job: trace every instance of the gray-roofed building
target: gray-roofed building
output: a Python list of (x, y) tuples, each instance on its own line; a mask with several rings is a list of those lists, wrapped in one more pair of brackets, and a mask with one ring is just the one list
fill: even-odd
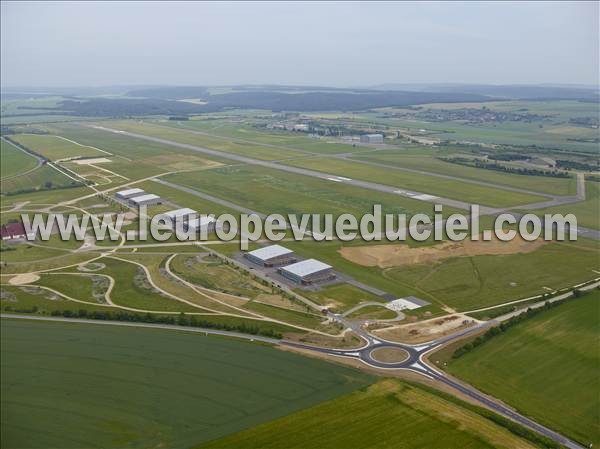
[(269, 267), (288, 264), (295, 261), (296, 259), (293, 251), (279, 245), (272, 245), (265, 247), (245, 253), (245, 257), (252, 262), (258, 265)]
[(308, 259), (280, 268), (279, 270), (280, 274), (293, 281), (300, 284), (310, 284), (314, 282), (329, 280), (334, 279), (335, 275), (331, 266), (319, 261), (315, 259)]
[(119, 199), (125, 200), (133, 197), (140, 196), (144, 194), (144, 190), (139, 188), (131, 188), (133, 189), (129, 189), (116, 192), (115, 196)]
[(381, 134), (366, 134), (360, 136), (360, 142), (365, 143), (378, 144), (383, 143), (383, 135)]
[(157, 195), (153, 194), (147, 194), (138, 196), (127, 199), (131, 204), (135, 206), (150, 205), (162, 204), (163, 200)]

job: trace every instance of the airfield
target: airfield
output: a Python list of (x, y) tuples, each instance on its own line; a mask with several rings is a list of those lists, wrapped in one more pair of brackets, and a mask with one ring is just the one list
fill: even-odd
[[(562, 117), (542, 130), (520, 124), (486, 130), (436, 123), (421, 132), (397, 110), (385, 109), (371, 115), (310, 114), (310, 119), (368, 128), (380, 123), (399, 128), (405, 137), (370, 146), (336, 136), (318, 137), (263, 127), (273, 120), (262, 113), (243, 111), (203, 116), (183, 122), (160, 117), (124, 120), (72, 120), (14, 125), (14, 133), (2, 136), (2, 224), (17, 220), (21, 213), (75, 213), (93, 217), (106, 213), (127, 212), (129, 219), (117, 241), (62, 241), (54, 233), (49, 241), (2, 241), (2, 329), (21, 337), (6, 346), (9, 354), (33, 350), (27, 334), (42, 333), (52, 352), (51, 329), (56, 328), (64, 339), (89, 325), (100, 335), (108, 332), (114, 345), (127, 331), (139, 332), (139, 339), (124, 351), (140, 364), (139, 378), (146, 376), (147, 353), (153, 348), (143, 341), (163, 331), (172, 336), (159, 343), (162, 363), (177, 364), (178, 354), (188, 362), (183, 350), (170, 353), (178, 338), (189, 350), (216, 362), (224, 374), (232, 361), (219, 358), (207, 342), (196, 348), (196, 341), (217, 342), (225, 353), (258, 352), (256, 367), (242, 366), (268, 377), (238, 380), (254, 395), (268, 395), (275, 405), (264, 413), (251, 408), (252, 397), (242, 398), (249, 405), (235, 410), (236, 416), (200, 438), (192, 433), (179, 436), (157, 424), (153, 434), (176, 446), (234, 444), (243, 448), (244, 432), (261, 432), (261, 426), (290, 426), (285, 415), (308, 412), (336, 401), (380, 400), (383, 391), (410, 391), (415, 397), (434, 395), (430, 391), (406, 382), (425, 382), (467, 402), (452, 405), (463, 412), (459, 425), (448, 424), (439, 408), (429, 419), (443, 421), (449, 435), (465, 447), (552, 447), (552, 442), (574, 449), (598, 440), (599, 433), (576, 424), (562, 425), (533, 396), (520, 398), (497, 385), (502, 370), (489, 364), (484, 345), (455, 360), (434, 355), (456, 348), (488, 330), (548, 301), (564, 302), (554, 312), (590, 299), (572, 298), (572, 291), (589, 292), (599, 286), (598, 247), (600, 232), (597, 173), (564, 170), (565, 176), (539, 176), (450, 163), (451, 158), (476, 158), (468, 141), (478, 138), (482, 144), (517, 145), (508, 136), (518, 125), (519, 142), (551, 142), (559, 147), (559, 157), (588, 158), (589, 144), (561, 138)], [(205, 214), (253, 214), (349, 213), (358, 217), (371, 211), (374, 202), (382, 205), (383, 213), (433, 214), (433, 204), (443, 204), (445, 217), (456, 212), (466, 213), (471, 204), (480, 204), (482, 231), (491, 229), (493, 217), (502, 214), (575, 213), (579, 219), (578, 240), (574, 242), (439, 242), (294, 241), (289, 234), (280, 244), (293, 251), (300, 260), (315, 259), (333, 267), (335, 280), (306, 287), (280, 277), (277, 269), (265, 270), (247, 263), (238, 241), (223, 242), (212, 236), (204, 242), (142, 241), (124, 238), (139, 222), (136, 209), (114, 197), (116, 192), (135, 188), (161, 197), (165, 204), (149, 206), (152, 214), (185, 207)], [(102, 438), (139, 438), (147, 429), (126, 410), (121, 418), (107, 424)], [(525, 428), (530, 438), (519, 438), (471, 406), (481, 407)], [(210, 414), (201, 414), (203, 423), (188, 421), (181, 408), (172, 426), (210, 426)], [(477, 441), (481, 434), (471, 432), (473, 419), (490, 431), (498, 440)], [(588, 354), (570, 362), (571, 343), (556, 363), (591, 364)], [(561, 409), (576, 416), (580, 399), (561, 398)], [(439, 146), (441, 130), (458, 133), (452, 146)], [(394, 309), (393, 301), (417, 298), (419, 307)], [(372, 384), (376, 375), (387, 376), (392, 372), (408, 378)], [(216, 395), (207, 400), (227, 413), (227, 398)], [(482, 380), (469, 374), (469, 368), (480, 363), (486, 368)], [(288, 367), (285, 374), (261, 371), (271, 364)], [(200, 368), (191, 360), (179, 375), (189, 376)], [(422, 405), (402, 403), (411, 420)], [(565, 101), (560, 112), (567, 117), (579, 106)], [(18, 359), (18, 372), (30, 372), (33, 363)], [(44, 410), (53, 411), (53, 395), (43, 395)], [(28, 431), (13, 422), (11, 430), (17, 439)], [(272, 244), (264, 239), (252, 244), (250, 251)], [(85, 441), (83, 434), (73, 435), (72, 448)], [(51, 445), (54, 437), (49, 431), (38, 441)], [(488, 345), (510, 339), (515, 328)], [(31, 406), (22, 402), (18, 412), (25, 416)], [(80, 412), (77, 418), (85, 426), (89, 417)], [(434, 145), (418, 143), (416, 139), (433, 139)], [(276, 393), (265, 387), (279, 381)], [(132, 428), (119, 428), (117, 422), (129, 422)], [(217, 371), (205, 374), (215, 381)], [(516, 171), (525, 166), (510, 162)], [(508, 102), (489, 107), (507, 108)], [(530, 435), (542, 435), (544, 444)], [(317, 379), (325, 371), (328, 379)]]

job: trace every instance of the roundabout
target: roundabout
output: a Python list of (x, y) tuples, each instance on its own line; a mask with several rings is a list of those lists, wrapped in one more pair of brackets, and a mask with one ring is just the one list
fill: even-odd
[(408, 352), (404, 349), (393, 346), (380, 346), (371, 350), (369, 354), (370, 358), (380, 363), (389, 364), (393, 365), (399, 363), (406, 361), (410, 357)]

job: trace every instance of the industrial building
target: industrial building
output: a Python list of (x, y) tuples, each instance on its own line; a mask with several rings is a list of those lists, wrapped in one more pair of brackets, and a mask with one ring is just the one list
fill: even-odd
[(181, 208), (162, 213), (161, 217), (169, 218), (174, 223), (177, 219), (181, 219), (185, 217), (191, 218), (197, 216), (197, 211), (190, 208)]
[(381, 134), (366, 134), (360, 136), (360, 142), (362, 143), (379, 144), (383, 143), (383, 135)]
[(125, 200), (134, 197), (143, 195), (145, 191), (139, 188), (131, 188), (133, 189), (124, 190), (117, 192), (116, 192), (115, 196), (119, 199)]
[(202, 217), (194, 218), (190, 219), (185, 226), (187, 231), (193, 231), (197, 233), (205, 232), (210, 233), (215, 231), (220, 224), (214, 217), (210, 216), (200, 216)]
[(35, 238), (35, 233), (30, 233), (28, 234), (24, 226), (23, 222), (19, 221), (19, 222), (8, 223), (1, 226), (0, 231), (1, 239), (4, 241), (10, 241), (15, 240), (26, 239), (31, 240)]
[(308, 259), (303, 261), (295, 263), (291, 265), (285, 266), (279, 269), (280, 274), (289, 279), (299, 284), (310, 284), (316, 282), (334, 279), (335, 275), (331, 266), (319, 261), (315, 259)]
[(153, 194), (147, 194), (138, 196), (127, 199), (131, 204), (138, 207), (144, 205), (148, 206), (149, 205), (153, 205), (162, 204), (163, 200), (157, 195)]
[(291, 263), (296, 260), (293, 251), (279, 245), (272, 245), (265, 247), (245, 253), (245, 257), (252, 262), (258, 265), (269, 267), (283, 265)]

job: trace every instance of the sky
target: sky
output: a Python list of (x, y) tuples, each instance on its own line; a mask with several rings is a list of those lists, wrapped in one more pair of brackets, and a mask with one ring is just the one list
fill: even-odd
[(282, 3), (274, 2), (23, 2), (1, 1), (1, 80), (3, 86), (53, 86), (151, 85), (156, 84), (183, 85), (280, 84), (334, 86), (365, 86), (392, 83), (573, 84), (598, 84), (599, 24), (599, 2), (397, 2), (307, 2)]

